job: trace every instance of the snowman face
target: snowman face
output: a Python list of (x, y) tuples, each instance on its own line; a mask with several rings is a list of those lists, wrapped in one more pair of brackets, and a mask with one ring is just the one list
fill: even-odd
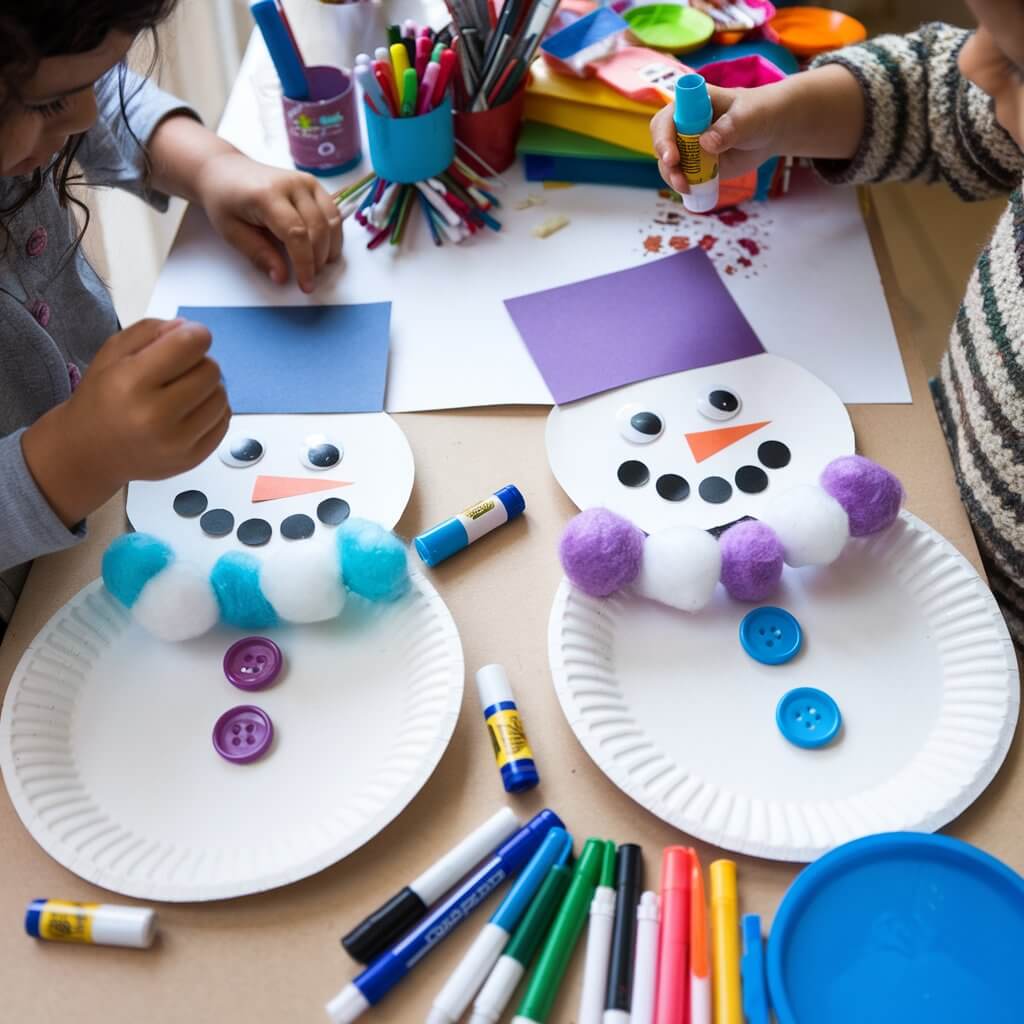
[(284, 544), (329, 544), (338, 525), (351, 515), (393, 527), (402, 515), (411, 492), (414, 474), (412, 452), (397, 423), (384, 413), (332, 415), (236, 415), (221, 446), (198, 467), (171, 480), (131, 483), (126, 511), (135, 529), (160, 537), (189, 559), (208, 565), (229, 549), (255, 552)]
[(604, 506), (629, 519), (648, 533), (682, 523), (709, 530), (747, 516), (756, 517), (773, 495), (798, 484), (815, 483), (828, 461), (855, 451), (852, 426), (843, 403), (823, 382), (797, 365), (773, 354), (759, 355), (632, 384), (551, 410), (546, 436), (550, 465), (561, 486), (580, 509)]

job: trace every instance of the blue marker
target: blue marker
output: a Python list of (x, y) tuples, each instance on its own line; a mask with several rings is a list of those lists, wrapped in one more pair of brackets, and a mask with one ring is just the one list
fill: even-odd
[(525, 913), (551, 867), (566, 860), (572, 850), (572, 838), (563, 828), (553, 828), (488, 922), (480, 932), (463, 959), (435, 998), (425, 1024), (457, 1024), (499, 958), (519, 921)]
[(514, 485), (507, 485), (498, 491), (415, 539), (416, 550), (426, 565), (433, 567), (471, 544), (496, 528), (520, 516), (526, 510), (525, 498)]
[(382, 954), (341, 991), (325, 1008), (333, 1024), (353, 1024), (369, 1007), (378, 1003), (433, 949), (479, 906), (508, 878), (518, 872), (533, 856), (551, 830), (564, 825), (553, 811), (545, 809), (496, 851), (492, 858), (479, 868), (393, 948)]
[(260, 30), (282, 85), (282, 91), (287, 98), (297, 100), (309, 99), (309, 91), (304, 68), (274, 0), (260, 0), (251, 6), (251, 12)]

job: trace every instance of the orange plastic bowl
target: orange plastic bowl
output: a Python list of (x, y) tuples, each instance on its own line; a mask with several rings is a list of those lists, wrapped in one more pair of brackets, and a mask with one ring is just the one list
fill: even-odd
[(865, 41), (868, 31), (859, 21), (841, 12), (815, 7), (791, 7), (781, 9), (769, 23), (779, 36), (781, 44), (797, 57), (808, 58), (849, 45)]

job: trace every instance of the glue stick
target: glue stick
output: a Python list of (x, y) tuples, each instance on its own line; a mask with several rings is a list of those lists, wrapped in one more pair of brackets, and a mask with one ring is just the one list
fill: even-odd
[(33, 938), (54, 942), (94, 944), (147, 949), (154, 941), (157, 924), (155, 912), (150, 908), (37, 899), (29, 904), (25, 917), (25, 931)]
[(705, 80), (700, 74), (687, 74), (678, 79), (675, 88), (674, 123), (682, 170), (690, 186), (690, 192), (682, 196), (685, 207), (692, 212), (709, 212), (717, 205), (719, 192), (718, 162), (716, 157), (704, 151), (699, 144), (700, 135), (710, 126), (713, 114), (711, 101)]
[(476, 680), (485, 721), (491, 736), (496, 760), (506, 792), (521, 792), (535, 787), (540, 780), (507, 674), (502, 666), (494, 664), (482, 667), (477, 673)]

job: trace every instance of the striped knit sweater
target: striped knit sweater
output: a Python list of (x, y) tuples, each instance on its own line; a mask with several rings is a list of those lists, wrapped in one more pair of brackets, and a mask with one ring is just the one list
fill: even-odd
[(890, 180), (944, 182), (964, 201), (1011, 193), (1008, 206), (974, 270), (931, 391), (950, 448), (963, 501), (970, 516), (996, 594), (1016, 642), (1024, 647), (1024, 200), (1021, 189), (1024, 154), (995, 120), (991, 99), (961, 76), (956, 59), (969, 33), (943, 24), (930, 24), (904, 37), (886, 36), (828, 55), (816, 63), (840, 63), (858, 78), (866, 97), (866, 129), (858, 152), (850, 162), (818, 161), (818, 171), (832, 183), (870, 183)]

